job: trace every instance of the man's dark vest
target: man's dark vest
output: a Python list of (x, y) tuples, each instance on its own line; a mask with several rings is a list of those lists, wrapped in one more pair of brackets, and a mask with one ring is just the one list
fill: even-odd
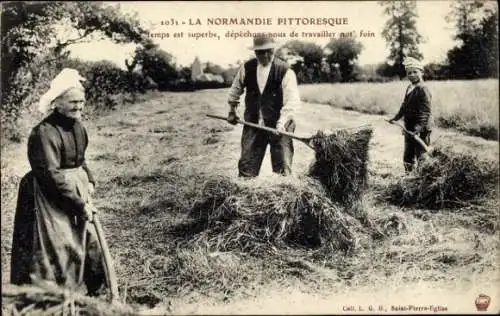
[(281, 108), (283, 107), (283, 93), (281, 85), (284, 77), (289, 67), (287, 63), (274, 57), (267, 82), (262, 94), (260, 92), (257, 81), (257, 67), (258, 63), (257, 59), (253, 59), (245, 63), (245, 80), (244, 85), (246, 88), (244, 120), (249, 122), (258, 123), (260, 114), (259, 113), (259, 108), (262, 112), (263, 118), (265, 125), (270, 127), (275, 128), (276, 124), (280, 117)]

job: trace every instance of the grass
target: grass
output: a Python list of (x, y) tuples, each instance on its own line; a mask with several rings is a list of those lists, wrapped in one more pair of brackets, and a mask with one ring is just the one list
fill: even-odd
[[(453, 128), (472, 136), (477, 136), (492, 140), (498, 140), (499, 113), (498, 108), (499, 93), (498, 86), (498, 80), (489, 79), (487, 80), (461, 81), (431, 81), (427, 83), (433, 97), (432, 103), (434, 119), (437, 126), (445, 128)], [(314, 103), (327, 104), (343, 109), (357, 111), (363, 113), (383, 115), (391, 117), (399, 110), (408, 81), (397, 81), (399, 82), (381, 83), (324, 84), (310, 85), (300, 85), (301, 100)]]
[[(403, 208), (383, 201), (378, 197), (380, 186), (387, 187), (397, 180), (397, 162), (391, 157), (390, 176), (379, 174), (381, 152), (386, 152), (389, 144), (381, 142), (393, 134), (390, 126), (382, 125), (374, 130), (375, 139), (370, 150), (369, 178), (365, 194), (358, 204), (372, 224), (362, 223), (363, 217), (335, 211), (337, 224), (347, 223), (355, 246), (347, 255), (334, 251), (330, 257), (319, 256), (312, 248), (289, 246), (278, 257), (274, 251), (281, 244), (262, 242), (262, 236), (276, 236), (271, 233), (273, 225), (264, 223), (264, 219), (283, 213), (287, 200), (279, 197), (302, 187), (299, 176), (307, 173), (315, 154), (306, 146), (296, 145), (294, 160), (295, 177), (285, 178), (264, 174), (258, 179), (244, 181), (236, 178), (241, 126), (233, 127), (222, 121), (205, 119), (204, 113), (225, 113), (226, 90), (189, 93), (165, 93), (152, 96), (133, 106), (86, 123), (89, 131), (90, 143), (87, 159), (98, 180), (94, 201), (99, 210), (115, 265), (122, 300), (129, 304), (154, 305), (167, 302), (172, 298), (202, 303), (208, 298), (225, 303), (245, 295), (256, 295), (269, 283), (284, 287), (297, 285), (331, 294), (331, 288), (394, 287), (428, 281), (435, 282), (437, 287), (444, 282), (456, 283), (486, 276), (489, 282), (499, 282), (492, 274), (499, 270), (495, 255), (498, 250), (497, 204), (463, 207), (458, 210), (434, 210), (419, 208)], [(25, 151), (25, 143), (2, 157), (2, 275), (8, 275), (12, 222), (19, 179), (29, 165), (21, 158)], [(304, 111), (304, 119), (319, 127), (320, 118), (328, 117), (326, 107), (316, 114)], [(224, 216), (205, 216), (210, 214), (227, 215), (228, 209), (234, 218), (224, 226)], [(485, 151), (489, 144), (476, 142), (474, 152)], [(384, 234), (383, 238), (374, 238), (371, 233), (373, 225)], [(325, 125), (339, 125), (333, 115)], [(311, 188), (307, 185), (299, 193), (311, 194)], [(258, 245), (262, 248), (246, 248), (241, 245)], [(258, 217), (258, 209), (269, 216)], [(296, 204), (308, 201), (295, 198)], [(324, 203), (318, 194), (317, 203)], [(267, 156), (263, 164), (270, 164)], [(247, 235), (235, 236), (239, 231)]]

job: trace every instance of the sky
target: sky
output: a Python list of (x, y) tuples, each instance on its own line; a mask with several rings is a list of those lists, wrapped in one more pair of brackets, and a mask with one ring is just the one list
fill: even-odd
[[(299, 34), (298, 40), (313, 42), (323, 47), (331, 38), (323, 37), (311, 39), (302, 37), (302, 32), (325, 32), (337, 34), (352, 32), (356, 34), (356, 39), (363, 44), (364, 48), (358, 58), (359, 65), (383, 62), (388, 55), (386, 42), (381, 33), (387, 18), (383, 13), (383, 8), (375, 1), (320, 1), (268, 2), (250, 1), (162, 2), (145, 2), (125, 2), (119, 3), (121, 11), (125, 13), (136, 13), (143, 26), (150, 30), (152, 36), (164, 36), (163, 39), (152, 37), (161, 48), (174, 56), (177, 65), (189, 66), (197, 56), (203, 63), (208, 61), (224, 66), (248, 59), (253, 54), (249, 48), (252, 43), (252, 37), (242, 37), (237, 39), (225, 36), (227, 32), (237, 32), (242, 31), (284, 33), (287, 37), (277, 37), (278, 44), (283, 44), (290, 39), (290, 32), (294, 31)], [(419, 47), (424, 57), (423, 63), (445, 61), (447, 51), (455, 45), (453, 38), (455, 30), (453, 24), (445, 21), (445, 16), (450, 12), (450, 1), (417, 0), (417, 30), (425, 40)], [(116, 45), (109, 40), (75, 45), (71, 48), (72, 56), (88, 60), (111, 60), (124, 68), (124, 60), (133, 56), (135, 45)], [(224, 18), (259, 18), (271, 25), (208, 25), (210, 19), (216, 21)], [(220, 39), (212, 38), (193, 38), (188, 35), (208, 32), (219, 35)], [(329, 21), (334, 25), (305, 25), (311, 18)], [(373, 37), (359, 37), (361, 31), (366, 34), (371, 33)], [(174, 33), (182, 33), (183, 38), (174, 38)], [(285, 25), (289, 18), (295, 19)], [(165, 39), (167, 32), (170, 37)]]

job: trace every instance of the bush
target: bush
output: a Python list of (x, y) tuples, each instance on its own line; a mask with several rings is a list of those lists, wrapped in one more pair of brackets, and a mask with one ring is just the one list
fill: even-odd
[(86, 79), (85, 85), (88, 103), (93, 108), (96, 110), (102, 110), (114, 107), (111, 96), (127, 91), (127, 73), (108, 61), (101, 61), (93, 64), (82, 74)]
[(49, 88), (51, 78), (56, 75), (56, 70), (49, 64), (40, 59), (35, 59), (31, 64), (19, 67), (18, 72), (14, 75), (10, 85), (10, 91), (3, 90), (0, 112), (2, 132), (2, 148), (10, 141), (19, 142), (24, 136), (21, 130), (19, 119), (24, 115), (31, 113), (37, 107), (37, 103), (43, 93)]
[(135, 93), (143, 93), (147, 90), (149, 83), (143, 75), (139, 73), (124, 71), (109, 61), (90, 62), (74, 59), (55, 58), (49, 54), (41, 58), (37, 58), (27, 65), (20, 67), (13, 80), (9, 91), (3, 91), (1, 110), (2, 146), (11, 141), (19, 142), (25, 135), (21, 131), (19, 119), (27, 115), (34, 119), (39, 116), (36, 112), (38, 101), (44, 92), (49, 89), (51, 80), (55, 77), (60, 70), (67, 67), (77, 69), (86, 80), (84, 84), (86, 91), (87, 102), (86, 111), (91, 112), (114, 109), (118, 104), (116, 95), (132, 93), (135, 100)]

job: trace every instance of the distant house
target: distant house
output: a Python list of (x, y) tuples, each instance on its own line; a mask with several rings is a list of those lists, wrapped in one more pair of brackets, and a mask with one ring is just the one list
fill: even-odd
[(216, 81), (214, 82), (224, 83), (224, 78), (220, 75), (216, 75), (208, 73), (204, 73), (198, 77), (197, 80), (200, 81), (208, 82), (209, 81)]
[(203, 72), (203, 68), (205, 68), (207, 64), (206, 63), (202, 64), (197, 56), (191, 66), (191, 80), (194, 82), (198, 81), (205, 82), (215, 82), (224, 83), (224, 79), (221, 75), (217, 75), (209, 73), (205, 73)]

